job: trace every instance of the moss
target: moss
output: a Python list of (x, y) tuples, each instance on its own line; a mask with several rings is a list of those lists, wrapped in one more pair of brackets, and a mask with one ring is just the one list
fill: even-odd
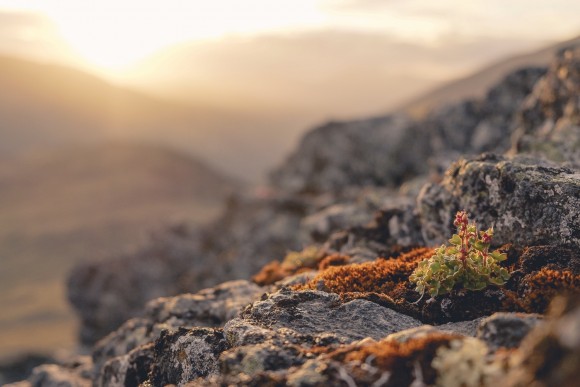
[(272, 284), (294, 274), (298, 274), (302, 272), (315, 270), (324, 256), (323, 252), (318, 248), (314, 246), (310, 246), (298, 252), (289, 252), (281, 263), (278, 261), (273, 261), (265, 265), (257, 274), (252, 277), (252, 281), (261, 286)]
[(348, 256), (337, 254), (333, 254), (324, 258), (319, 262), (318, 266), (318, 270), (322, 271), (330, 267), (337, 266), (343, 266), (349, 263), (350, 257)]
[(417, 377), (429, 385), (434, 383), (437, 375), (431, 364), (439, 348), (448, 347), (453, 340), (459, 340), (462, 336), (444, 333), (433, 333), (426, 337), (412, 338), (404, 342), (386, 339), (361, 346), (342, 349), (330, 354), (330, 358), (348, 364), (354, 364), (353, 373), (364, 373), (361, 366), (358, 370), (356, 365), (366, 364), (376, 368), (383, 373), (387, 372), (391, 374), (384, 386), (409, 386)]
[(546, 268), (542, 269), (524, 277), (520, 286), (523, 305), (527, 312), (545, 313), (551, 301), (558, 295), (564, 293), (570, 293), (576, 295), (580, 295), (580, 276), (568, 270), (560, 271), (553, 270)]
[(418, 262), (432, 255), (434, 250), (430, 248), (417, 248), (394, 259), (378, 259), (372, 262), (335, 267), (330, 267), (325, 270), (320, 272), (314, 279), (302, 287), (302, 289), (316, 289), (322, 287), (323, 290), (336, 293), (348, 293), (355, 292), (366, 293), (371, 292), (389, 294), (394, 290), (399, 283), (408, 282), (408, 277), (417, 266)]

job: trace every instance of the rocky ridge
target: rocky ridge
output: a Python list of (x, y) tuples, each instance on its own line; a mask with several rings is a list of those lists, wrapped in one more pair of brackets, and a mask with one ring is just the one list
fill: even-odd
[[(289, 161), (273, 172), (270, 186), (232, 199), (222, 217), (204, 229), (194, 231), (172, 230), (162, 244), (169, 253), (157, 253), (158, 241), (133, 256), (118, 259), (114, 265), (97, 263), (78, 268), (70, 276), (69, 293), (82, 318), (84, 344), (93, 345), (90, 358), (80, 357), (71, 362), (37, 367), (24, 385), (45, 386), (229, 385), (314, 386), (336, 385), (415, 386), (470, 386), (505, 385), (572, 386), (577, 379), (580, 360), (580, 222), (580, 180), (578, 132), (580, 48), (562, 50), (548, 69), (524, 69), (510, 75), (481, 101), (467, 101), (433, 112), (421, 123), (400, 116), (345, 123), (332, 123), (312, 131)], [(452, 234), (452, 216), (462, 208), (484, 227), (494, 227), (497, 246), (509, 255), (503, 265), (513, 273), (505, 287), (489, 287), (481, 292), (460, 291), (430, 300), (422, 299), (407, 279), (419, 261), (433, 254), (430, 246), (440, 244)], [(148, 297), (188, 291), (196, 293), (152, 300), (139, 312)], [(239, 279), (198, 291), (221, 281)]]

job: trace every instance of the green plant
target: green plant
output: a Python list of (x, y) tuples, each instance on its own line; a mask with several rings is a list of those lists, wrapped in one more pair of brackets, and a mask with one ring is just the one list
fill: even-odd
[(498, 251), (488, 252), (493, 236), (493, 228), (483, 231), (478, 231), (475, 223), (470, 223), (466, 211), (461, 211), (456, 214), (454, 224), (457, 228), (457, 232), (449, 241), (451, 246), (442, 245), (431, 258), (422, 261), (408, 279), (416, 285), (416, 291), (423, 295), (427, 290), (432, 297), (448, 293), (457, 288), (463, 288), (469, 290), (481, 290), (490, 285), (504, 285), (510, 276), (507, 270), (497, 263), (506, 260), (506, 255)]

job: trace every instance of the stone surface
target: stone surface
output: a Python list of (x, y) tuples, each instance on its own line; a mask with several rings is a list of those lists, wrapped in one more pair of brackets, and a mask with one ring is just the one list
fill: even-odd
[(517, 246), (551, 245), (569, 245), (580, 248), (580, 173), (573, 170), (545, 162), (521, 157), (511, 159), (493, 155), (483, 155), (469, 160), (460, 160), (451, 167), (440, 185), (426, 185), (418, 198), (418, 208), (424, 239), (430, 244), (441, 244), (453, 234), (452, 216), (459, 210), (466, 210), (477, 224), (484, 228), (493, 227), (495, 232), (494, 240), (497, 244), (512, 243)]
[(331, 122), (315, 129), (305, 135), (296, 151), (277, 169), (271, 174), (271, 180), (274, 187), (290, 192), (335, 192), (349, 186), (393, 186), (402, 182), (405, 176), (417, 174), (415, 156), (402, 151), (403, 148), (416, 146), (419, 154), (422, 145), (409, 131), (410, 119), (395, 115), (366, 120), (347, 122)]
[(153, 301), (149, 304), (143, 317), (129, 320), (118, 329), (97, 343), (93, 350), (93, 358), (95, 366), (95, 373), (104, 379), (104, 364), (115, 358), (121, 357), (116, 362), (122, 364), (121, 368), (128, 369), (130, 359), (127, 355), (140, 346), (152, 343), (159, 337), (164, 330), (176, 330), (182, 327), (192, 328), (197, 327), (219, 327), (237, 315), (244, 306), (258, 298), (264, 291), (255, 284), (242, 280), (223, 283), (216, 287), (202, 290), (196, 294), (186, 294), (171, 298), (161, 298)]
[(356, 300), (345, 303), (341, 303), (338, 295), (317, 291), (308, 291), (294, 292), (283, 289), (264, 300), (255, 302), (241, 313), (241, 318), (262, 327), (275, 330), (285, 329), (298, 336), (307, 336), (326, 335), (339, 342), (346, 343), (369, 337), (376, 339), (380, 339), (392, 333), (412, 327), (422, 325), (418, 320), (404, 315), (366, 300)]
[(163, 386), (169, 384), (183, 385), (200, 377), (207, 377), (211, 375), (217, 375), (219, 371), (219, 365), (218, 360), (220, 355), (226, 348), (226, 343), (221, 330), (210, 328), (201, 328), (189, 329), (181, 328), (172, 333), (164, 330), (155, 343), (153, 365), (150, 378), (153, 385)]
[(517, 348), (530, 331), (536, 327), (542, 321), (541, 315), (513, 313), (497, 313), (481, 321), (477, 331), (477, 337), (485, 342), (491, 349), (495, 350), (501, 347), (508, 348)]
[(35, 368), (27, 381), (28, 385), (34, 387), (88, 387), (92, 386), (92, 364), (89, 357), (78, 357), (77, 360), (62, 365), (54, 364), (43, 365)]

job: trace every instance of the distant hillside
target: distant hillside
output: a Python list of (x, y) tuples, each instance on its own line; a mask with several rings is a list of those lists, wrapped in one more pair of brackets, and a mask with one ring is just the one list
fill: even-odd
[(430, 110), (438, 106), (459, 101), (466, 98), (480, 97), (484, 95), (490, 87), (499, 81), (509, 73), (517, 69), (529, 66), (546, 66), (553, 57), (556, 51), (565, 47), (580, 43), (580, 36), (576, 38), (543, 48), (543, 49), (526, 54), (510, 57), (477, 71), (471, 75), (445, 84), (407, 103), (403, 104), (400, 110), (406, 111), (417, 117), (422, 117)]
[(0, 255), (2, 266), (0, 273), (0, 326), (0, 355), (16, 350), (44, 349), (30, 346), (41, 342), (46, 349), (72, 344), (74, 337), (69, 329), (73, 321), (63, 293), (64, 277), (71, 266), (78, 261), (109, 255), (130, 248), (143, 240), (148, 233), (170, 223), (184, 221), (195, 224), (207, 220), (216, 214), (226, 196), (239, 185), (235, 181), (220, 175), (201, 163), (177, 152), (158, 147), (122, 144), (108, 144), (39, 152), (4, 160), (0, 165)]
[[(285, 142), (284, 136), (273, 131), (262, 136), (256, 135), (254, 118), (248, 118), (247, 113), (213, 105), (199, 101), (187, 104), (156, 97), (111, 83), (85, 72), (61, 65), (36, 63), (28, 60), (0, 56), (0, 152), (0, 157), (33, 149), (44, 149), (66, 145), (93, 144), (106, 140), (155, 143), (184, 151), (208, 162), (221, 170), (246, 178), (254, 178), (265, 168), (263, 160), (258, 157), (249, 157), (265, 146), (257, 139), (272, 140), (276, 134), (281, 142)], [(263, 111), (262, 126), (275, 127), (275, 120)], [(261, 153), (272, 159), (280, 155), (278, 150), (261, 149)]]

